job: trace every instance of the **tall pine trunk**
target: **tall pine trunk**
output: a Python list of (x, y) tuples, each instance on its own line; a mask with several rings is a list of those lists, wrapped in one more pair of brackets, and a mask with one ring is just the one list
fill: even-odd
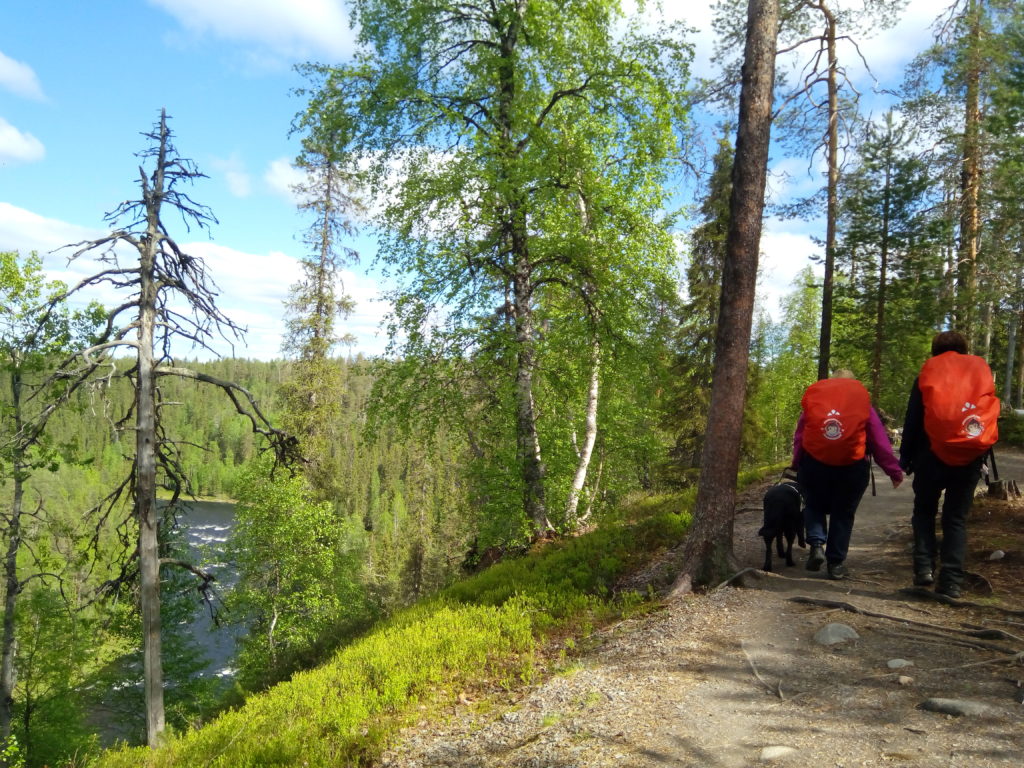
[(892, 166), (891, 145), (886, 150), (885, 184), (883, 195), (882, 225), (879, 266), (879, 280), (876, 310), (875, 335), (871, 371), (871, 398), (877, 405), (881, 392), (881, 375), (882, 355), (885, 332), (885, 317), (890, 249), (891, 193), (891, 180)]
[(961, 184), (960, 237), (958, 246), (956, 278), (956, 327), (973, 342), (977, 341), (975, 323), (975, 304), (977, 293), (978, 238), (980, 225), (979, 198), (981, 171), (981, 143), (980, 82), (982, 65), (980, 51), (983, 0), (969, 0), (967, 8), (968, 36), (966, 56), (964, 122), (964, 135), (962, 153)]
[(771, 127), (776, 49), (779, 21), (779, 0), (749, 0), (747, 33), (745, 49), (726, 253), (723, 269), (719, 319), (716, 335), (711, 401), (693, 524), (682, 547), (681, 571), (672, 590), (677, 595), (720, 578), (733, 567), (732, 543), (735, 501), (746, 391), (750, 339), (755, 293)]
[(826, 20), (826, 39), (828, 58), (827, 87), (828, 92), (827, 133), (827, 201), (824, 276), (823, 281), (821, 323), (819, 345), (818, 378), (825, 379), (829, 376), (832, 327), (836, 236), (838, 209), (838, 64), (836, 45), (836, 18), (823, 1), (819, 7)]

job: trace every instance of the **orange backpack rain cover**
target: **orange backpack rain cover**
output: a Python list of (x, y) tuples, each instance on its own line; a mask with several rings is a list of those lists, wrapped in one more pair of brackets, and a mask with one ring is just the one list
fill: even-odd
[(970, 464), (999, 440), (997, 422), (1000, 410), (1000, 400), (996, 397), (993, 373), (983, 358), (950, 351), (928, 359), (922, 367), (918, 381), (924, 406), (924, 424), (932, 452), (947, 465), (962, 466)]
[(802, 439), (803, 448), (814, 458), (823, 463), (834, 466), (849, 465), (864, 458), (866, 442), (866, 425), (870, 415), (870, 395), (858, 380), (839, 378), (818, 381), (806, 389), (801, 402), (805, 418)]

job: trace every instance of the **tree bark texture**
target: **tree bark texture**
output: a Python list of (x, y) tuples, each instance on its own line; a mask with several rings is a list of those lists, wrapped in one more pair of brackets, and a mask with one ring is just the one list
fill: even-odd
[(981, 127), (980, 96), (981, 58), (980, 54), (982, 10), (983, 0), (969, 0), (966, 12), (968, 17), (968, 35), (965, 80), (964, 133), (962, 156), (961, 185), (960, 237), (958, 246), (956, 278), (956, 326), (970, 341), (975, 342), (975, 311), (978, 239), (980, 225), (979, 198), (981, 171), (981, 154), (980, 131)]
[(1013, 401), (1014, 386), (1013, 377), (1016, 348), (1016, 338), (1018, 329), (1019, 313), (1013, 312), (1009, 316), (1008, 323), (1005, 371), (1002, 400), (1008, 407)]
[(597, 416), (598, 412), (601, 359), (601, 350), (600, 341), (595, 338), (592, 344), (592, 368), (586, 408), (584, 441), (579, 451), (577, 465), (566, 506), (565, 519), (567, 524), (574, 525), (576, 521), (579, 499), (585, 484), (598, 430)]
[[(533, 374), (536, 361), (536, 345), (533, 312), (534, 268), (529, 255), (527, 227), (519, 196), (521, 192), (511, 185), (511, 190), (507, 203), (505, 217), (506, 237), (512, 261), (511, 277), (517, 354), (515, 387), (517, 412), (516, 421), (517, 443), (524, 497), (524, 513), (531, 522), (533, 538), (541, 538), (551, 528), (547, 514), (544, 483), (545, 470), (541, 454), (533, 389)], [(515, 76), (517, 49), (526, 1), (520, 1), (502, 34), (499, 54), (503, 60), (500, 72), (497, 121), (508, 173), (518, 160), (519, 151), (514, 140), (514, 104), (516, 97), (516, 83)]]
[[(5, 586), (2, 649), (2, 659), (0, 663), (0, 746), (5, 746), (10, 736), (13, 715), (14, 689), (16, 681), (15, 658), (17, 645), (16, 628), (16, 606), (21, 587), (17, 570), (17, 558), (21, 543), (21, 518), (24, 493), (24, 467), (20, 451), (16, 449), (11, 469), (13, 474), (11, 507), (7, 524), (8, 543), (4, 561)], [(21, 414), (21, 377), (15, 365), (10, 376), (14, 435), (19, 435), (23, 426)]]
[(748, 364), (772, 116), (775, 55), (779, 21), (779, 0), (749, 0), (747, 29), (728, 231), (716, 341), (711, 398), (693, 524), (682, 549), (682, 570), (672, 590), (675, 596), (720, 578), (733, 566), (732, 547), (734, 512), (747, 379)]
[(825, 18), (826, 26), (825, 30), (828, 58), (827, 87), (828, 91), (827, 162), (828, 167), (825, 253), (818, 369), (818, 379), (824, 379), (829, 377), (835, 264), (836, 230), (838, 214), (838, 91), (837, 71), (838, 63), (836, 48), (836, 19), (824, 1), (818, 6)]
[(526, 245), (524, 236), (520, 246), (524, 255), (514, 277), (513, 287), (516, 329), (517, 355), (516, 388), (518, 450), (521, 462), (525, 513), (532, 522), (534, 538), (541, 538), (550, 528), (546, 507), (544, 481), (545, 472), (536, 422), (536, 411), (533, 393), (533, 372), (535, 365), (535, 333), (531, 303), (532, 295), (532, 280), (525, 256)]
[(139, 534), (140, 597), (143, 635), (144, 694), (146, 710), (147, 742), (151, 748), (157, 747), (165, 727), (161, 649), (159, 514), (156, 503), (156, 422), (154, 336), (156, 318), (157, 286), (154, 278), (156, 254), (161, 245), (162, 234), (159, 219), (160, 200), (163, 194), (163, 171), (165, 166), (166, 126), (162, 120), (159, 154), (153, 188), (144, 191), (147, 211), (147, 231), (140, 244), (140, 282), (138, 348), (138, 366), (136, 388), (136, 450), (135, 503)]
[[(1014, 403), (1014, 407), (1018, 409), (1024, 408), (1024, 327), (1017, 334), (1017, 352), (1016, 356), (1018, 361), (1017, 369), (1016, 388)], [(1018, 316), (1018, 327), (1024, 325), (1024, 310)]]
[(880, 249), (878, 297), (877, 295), (875, 334), (871, 373), (871, 397), (873, 402), (879, 403), (881, 387), (882, 350), (885, 333), (885, 316), (889, 258), (890, 254), (891, 188), (892, 157), (891, 147), (886, 150), (885, 184), (883, 192), (882, 227)]

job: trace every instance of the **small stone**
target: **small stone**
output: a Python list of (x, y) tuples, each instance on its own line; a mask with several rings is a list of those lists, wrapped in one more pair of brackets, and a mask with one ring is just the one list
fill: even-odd
[(901, 659), (892, 659), (887, 662), (888, 669), (898, 669), (911, 666), (914, 666), (914, 662), (909, 660)]
[(995, 550), (989, 555), (988, 560), (993, 561), (1003, 559), (1005, 556), (1005, 552), (1001, 550)]
[(502, 719), (506, 722), (511, 723), (515, 723), (518, 719), (518, 712), (507, 712), (502, 715)]
[(897, 683), (902, 686), (905, 686), (913, 684), (915, 678), (908, 676), (904, 675), (900, 675), (897, 679)]
[(814, 636), (815, 641), (823, 645), (831, 645), (843, 643), (847, 641), (859, 639), (858, 633), (851, 627), (845, 624), (833, 622), (820, 629)]
[(919, 705), (921, 709), (956, 716), (977, 716), (986, 714), (991, 711), (988, 705), (975, 701), (940, 698), (930, 698)]
[(769, 746), (763, 748), (760, 754), (760, 761), (765, 762), (778, 759), (794, 753), (797, 751), (795, 748), (781, 745)]

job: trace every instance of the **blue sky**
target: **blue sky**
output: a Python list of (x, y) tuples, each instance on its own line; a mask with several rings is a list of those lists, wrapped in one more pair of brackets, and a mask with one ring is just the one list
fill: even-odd
[[(282, 302), (299, 273), (296, 258), (303, 254), (300, 237), (306, 222), (297, 213), (288, 187), (298, 179), (290, 164), (299, 148), (288, 127), (304, 103), (290, 92), (303, 83), (292, 67), (304, 61), (341, 62), (350, 52), (353, 35), (341, 0), (3, 0), (0, 4), (0, 250), (39, 251), (50, 274), (70, 283), (89, 270), (87, 263), (67, 269), (63, 253), (52, 254), (53, 248), (104, 234), (103, 214), (138, 194), (138, 152), (147, 145), (141, 134), (150, 129), (162, 108), (167, 108), (179, 155), (193, 159), (207, 176), (191, 189), (192, 198), (209, 206), (219, 220), (209, 235), (185, 231), (173, 217), (166, 222), (172, 234), (194, 254), (205, 258), (222, 294), (221, 308), (250, 331), (237, 356), (267, 359), (279, 356)], [(770, 311), (815, 249), (809, 238), (813, 224), (769, 221), (764, 238), (764, 300)], [(893, 82), (909, 57), (929, 41), (927, 28), (939, 8), (930, 0), (913, 0), (900, 27), (861, 44), (878, 77)], [(385, 339), (376, 329), (387, 307), (377, 299), (379, 287), (372, 271), (373, 243), (364, 235), (355, 244), (362, 261), (344, 276), (344, 288), (358, 302), (346, 329), (357, 336), (357, 352), (382, 353)], [(712, 72), (709, 4), (664, 0), (664, 15), (685, 19), (699, 29), (697, 72)], [(774, 170), (790, 169), (791, 177), (773, 177), (775, 193), (781, 196), (821, 182), (806, 175), (806, 158), (779, 159)]]

